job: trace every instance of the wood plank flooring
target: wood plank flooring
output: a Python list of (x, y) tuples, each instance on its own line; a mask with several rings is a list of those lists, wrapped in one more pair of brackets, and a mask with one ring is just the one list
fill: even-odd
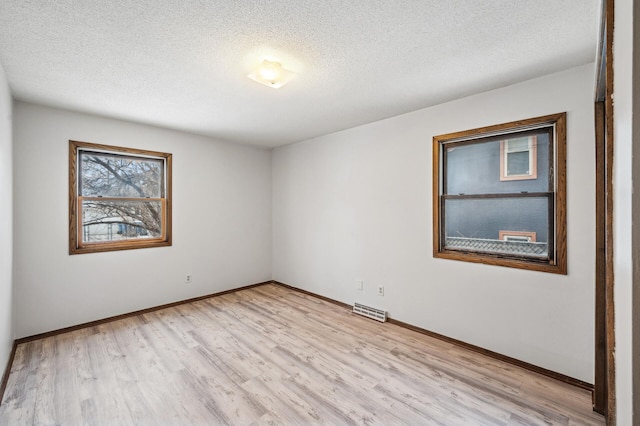
[(0, 425), (200, 425), (337, 424), (394, 425), (604, 425), (604, 418), (592, 412), (589, 392), (391, 324), (383, 324), (352, 314), (348, 309), (277, 285), (269, 284), (19, 345), (0, 410)]

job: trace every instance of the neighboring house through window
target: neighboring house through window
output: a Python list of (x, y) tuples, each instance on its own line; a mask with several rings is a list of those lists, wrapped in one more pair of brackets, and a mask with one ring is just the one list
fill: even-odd
[(566, 274), (565, 155), (566, 114), (548, 116), (434, 137), (433, 181), (434, 229), (434, 257), (492, 264)]
[(529, 136), (513, 138), (500, 141), (500, 181), (512, 180), (537, 179), (537, 139), (535, 135)]
[(70, 141), (70, 232), (69, 237), (71, 254), (164, 246), (171, 245), (171, 154), (81, 142)]
[(527, 242), (536, 242), (536, 232), (520, 231), (513, 231), (501, 230), (500, 229), (498, 239), (504, 241)]

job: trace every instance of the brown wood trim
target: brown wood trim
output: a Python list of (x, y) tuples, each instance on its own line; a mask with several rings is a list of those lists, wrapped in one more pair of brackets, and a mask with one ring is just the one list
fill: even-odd
[(84, 323), (30, 336), (16, 339), (16, 344), (20, 344), (58, 335), (115, 321), (160, 310), (194, 302), (214, 297), (218, 297), (227, 294), (233, 293), (244, 290), (271, 283), (273, 281), (267, 281), (259, 283), (253, 284), (220, 292), (192, 298), (135, 311), (110, 317)]
[(553, 244), (551, 238), (557, 238), (555, 253), (555, 265), (557, 274), (568, 274), (567, 237), (567, 221), (566, 212), (567, 212), (566, 199), (566, 113), (557, 114), (556, 127), (555, 131), (557, 141), (556, 152), (557, 150), (556, 165), (554, 172), (556, 180), (556, 198), (555, 207), (557, 212), (556, 216), (555, 233), (549, 236), (549, 244)]
[(138, 241), (129, 241), (128, 243), (114, 244), (97, 244), (87, 243), (83, 244), (69, 254), (82, 254), (103, 252), (127, 250), (158, 247), (167, 247), (172, 245), (170, 242), (159, 239), (148, 239), (150, 240)]
[(78, 242), (82, 240), (81, 231), (77, 225), (78, 214), (81, 209), (77, 195), (78, 182), (77, 179), (77, 152), (76, 145), (70, 140), (68, 153), (69, 163), (69, 195), (68, 193), (69, 199), (69, 254), (73, 254), (78, 246)]
[(440, 218), (441, 210), (441, 197), (440, 193), (441, 181), (443, 186), (446, 178), (446, 168), (441, 170), (440, 145), (434, 136), (433, 140), (432, 151), (432, 197), (433, 233), (433, 256), (436, 257), (441, 250), (443, 238), (444, 238), (444, 230), (441, 230), (441, 222)]
[(607, 381), (607, 352), (606, 329), (606, 217), (605, 195), (606, 191), (605, 166), (605, 107), (604, 102), (596, 102), (594, 106), (595, 120), (595, 142), (596, 176), (595, 198), (596, 202), (596, 236), (595, 240), (596, 248), (595, 271), (595, 360), (593, 406), (594, 411), (606, 415)]
[(125, 154), (123, 155), (129, 154), (141, 156), (147, 156), (159, 158), (166, 158), (167, 153), (156, 151), (124, 147), (120, 146), (100, 144), (89, 142), (84, 142), (80, 141), (70, 140), (69, 142), (77, 148), (89, 148), (96, 151), (103, 151), (111, 154), (120, 152)]
[(520, 120), (472, 129), (435, 136), (433, 141), (453, 141), (465, 138), (472, 138), (477, 139), (486, 137), (494, 134), (498, 135), (505, 132), (517, 132), (521, 129), (525, 129), (529, 127), (557, 122), (562, 117), (566, 115), (566, 113), (557, 113), (544, 116), (536, 117), (528, 119)]
[[(574, 386), (593, 392), (593, 385), (578, 379), (546, 369), (487, 349), (477, 346), (437, 333), (388, 317), (388, 323), (396, 325), (426, 335), (487, 356), (560, 381), (568, 384)], [(271, 283), (332, 303), (345, 308), (352, 309), (353, 306), (327, 297), (280, 282), (274, 280)]]
[(566, 270), (557, 265), (551, 264), (546, 260), (537, 262), (533, 259), (521, 260), (503, 257), (497, 255), (472, 253), (450, 250), (441, 250), (435, 257), (442, 259), (456, 260), (482, 264), (508, 267), (543, 272), (561, 274), (566, 275)]
[(166, 224), (163, 228), (164, 237), (166, 242), (168, 246), (172, 246), (172, 234), (173, 236), (172, 227), (172, 209), (173, 197), (172, 188), (173, 174), (172, 170), (173, 170), (172, 162), (173, 156), (171, 155), (166, 159), (167, 177), (165, 192), (165, 197), (166, 201), (165, 212), (166, 216), (164, 217)]
[(1, 405), (8, 382), (9, 377), (11, 370), (17, 347), (17, 343), (18, 342), (14, 341), (12, 347), (9, 358), (2, 377), (2, 381), (0, 383), (0, 405)]
[(615, 425), (617, 421), (616, 401), (615, 334), (614, 278), (614, 250), (613, 195), (614, 133), (614, 107), (613, 103), (614, 85), (614, 60), (613, 56), (614, 30), (614, 0), (606, 0), (605, 20), (606, 30), (606, 66), (605, 70), (606, 80), (605, 114), (606, 132), (605, 156), (606, 184), (606, 198), (605, 202), (606, 216), (606, 235), (605, 239), (606, 251), (606, 330), (607, 352), (607, 407), (606, 414), (607, 424)]

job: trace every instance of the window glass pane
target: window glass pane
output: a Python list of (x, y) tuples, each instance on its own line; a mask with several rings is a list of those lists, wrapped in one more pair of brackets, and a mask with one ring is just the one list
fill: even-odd
[[(500, 140), (505, 138), (498, 137), (486, 141), (463, 145), (445, 145), (446, 155), (445, 181), (443, 190), (443, 194), (485, 194), (535, 192), (549, 192), (549, 156), (550, 138), (547, 130), (543, 130), (538, 133), (527, 135), (535, 135), (537, 140), (536, 160), (537, 170), (537, 177), (533, 179), (507, 181), (501, 180), (500, 162), (501, 158), (501, 148)], [(532, 166), (529, 162), (529, 154), (528, 150), (509, 153), (508, 168), (508, 174), (526, 174)], [(529, 138), (527, 137), (509, 139), (510, 141)]]
[(155, 159), (131, 157), (92, 152), (80, 151), (80, 196), (93, 196), (131, 198), (159, 198), (163, 197), (163, 171), (164, 165), (162, 159)]
[[(469, 199), (445, 199), (445, 249), (472, 251), (501, 254), (529, 256), (537, 258), (548, 258), (548, 222), (549, 202), (547, 197), (513, 197), (511, 198)], [(515, 241), (505, 241), (500, 239), (499, 234), (501, 230), (508, 230), (520, 232), (535, 232), (537, 242)]]
[(95, 242), (153, 238), (162, 237), (161, 225), (163, 213), (161, 201), (92, 201), (82, 200), (82, 241), (87, 242)]
[(507, 152), (513, 152), (524, 151), (529, 149), (529, 137), (521, 137), (519, 138), (513, 138), (507, 140)]
[(507, 174), (508, 176), (517, 175), (525, 175), (530, 173), (529, 163), (530, 153), (527, 149), (527, 151), (513, 152), (507, 154), (507, 165), (508, 163)]

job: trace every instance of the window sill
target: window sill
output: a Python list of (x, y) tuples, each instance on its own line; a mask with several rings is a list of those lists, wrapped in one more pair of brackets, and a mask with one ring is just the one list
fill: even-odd
[(497, 255), (482, 254), (456, 251), (452, 250), (436, 250), (433, 257), (437, 258), (461, 261), (514, 268), (541, 272), (554, 273), (563, 275), (567, 275), (567, 269), (559, 265), (566, 265), (566, 262), (559, 262), (556, 264), (546, 260), (529, 260), (510, 258)]

